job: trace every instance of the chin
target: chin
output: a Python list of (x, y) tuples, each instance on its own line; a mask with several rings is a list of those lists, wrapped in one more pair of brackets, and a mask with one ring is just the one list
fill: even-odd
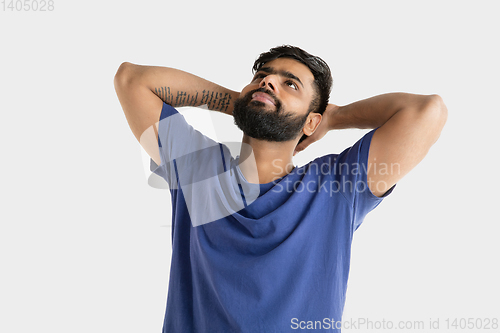
[(253, 107), (255, 109), (269, 111), (276, 111), (276, 106), (265, 103), (260, 101), (253, 100), (249, 102), (248, 105), (249, 106)]

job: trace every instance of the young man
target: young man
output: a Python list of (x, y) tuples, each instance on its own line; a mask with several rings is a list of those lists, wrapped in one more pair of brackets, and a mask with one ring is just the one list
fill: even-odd
[[(440, 96), (399, 93), (384, 94), (343, 106), (328, 104), (332, 81), (329, 68), (324, 61), (296, 47), (281, 46), (260, 55), (254, 65), (255, 77), (241, 92), (236, 92), (182, 71), (170, 68), (121, 64), (115, 78), (116, 91), (132, 131), (154, 162), (152, 170), (168, 182), (172, 196), (172, 260), (164, 332), (283, 332), (306, 328), (339, 331), (347, 286), (352, 236), (368, 212), (375, 208), (399, 180), (421, 161), (440, 134), (447, 117), (447, 110)], [(232, 115), (236, 124), (244, 133), (239, 157), (233, 158), (226, 145), (215, 142), (194, 130), (173, 107), (200, 106), (205, 104), (212, 110)], [(374, 129), (342, 153), (322, 156), (301, 167), (293, 167), (292, 156), (323, 136), (329, 131), (344, 128), (367, 128)]]

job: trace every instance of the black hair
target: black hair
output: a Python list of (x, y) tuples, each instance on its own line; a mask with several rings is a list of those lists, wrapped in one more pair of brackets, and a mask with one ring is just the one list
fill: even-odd
[[(323, 114), (328, 104), (332, 85), (332, 77), (330, 69), (327, 63), (319, 57), (314, 56), (303, 50), (297, 47), (288, 45), (283, 45), (271, 49), (267, 52), (261, 53), (257, 60), (254, 62), (253, 69), (254, 73), (258, 71), (263, 65), (273, 60), (280, 58), (291, 58), (307, 66), (315, 78), (313, 86), (316, 93), (310, 105), (308, 112), (314, 112)], [(300, 142), (307, 136), (303, 135), (299, 142)]]

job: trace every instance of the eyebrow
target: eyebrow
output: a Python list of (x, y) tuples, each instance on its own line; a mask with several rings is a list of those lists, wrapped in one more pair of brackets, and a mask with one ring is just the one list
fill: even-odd
[(304, 86), (300, 79), (292, 73), (287, 71), (283, 70), (276, 71), (274, 68), (270, 67), (263, 67), (259, 69), (258, 72), (261, 71), (271, 74), (276, 74), (285, 77), (295, 80), (300, 83), (300, 84), (303, 88)]

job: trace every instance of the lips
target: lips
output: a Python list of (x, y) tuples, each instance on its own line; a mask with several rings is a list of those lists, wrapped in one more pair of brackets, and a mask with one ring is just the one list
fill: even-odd
[(255, 92), (252, 96), (252, 100), (254, 100), (261, 101), (261, 102), (275, 106), (275, 104), (274, 100), (271, 96), (266, 93), (262, 92)]

